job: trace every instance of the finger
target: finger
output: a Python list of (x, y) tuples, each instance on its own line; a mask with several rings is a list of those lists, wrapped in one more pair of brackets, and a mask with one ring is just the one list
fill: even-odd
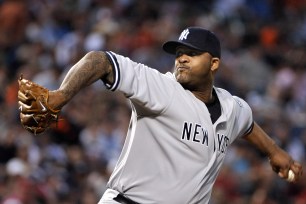
[(33, 82), (30, 81), (25, 79), (19, 79), (18, 81), (19, 85), (19, 89), (24, 92), (28, 90), (31, 90), (32, 85), (33, 87)]
[(290, 168), (291, 168), (295, 175), (298, 180), (302, 175), (303, 173), (302, 165), (299, 163), (295, 161), (291, 166)]
[(31, 90), (25, 90), (21, 88), (20, 88), (18, 92), (18, 98), (19, 100), (25, 102), (23, 103), (28, 103), (30, 101), (36, 100), (37, 97), (35, 96)]
[(21, 100), (19, 101), (22, 101), (27, 104), (30, 102), (35, 101), (36, 101), (39, 96), (39, 95), (31, 90), (27, 90), (23, 91), (19, 90), (18, 93), (18, 98), (19, 96)]
[(26, 79), (22, 78), (19, 79), (20, 84), (27, 85), (31, 85), (32, 82)]
[(30, 105), (24, 103), (20, 101), (18, 101), (19, 108), (20, 112), (26, 114), (30, 114), (40, 112), (40, 108), (39, 110), (38, 107), (34, 107), (37, 105), (35, 103), (31, 103)]
[(25, 79), (19, 78), (18, 83), (20, 88), (28, 86), (29, 82), (29, 81)]
[(18, 92), (18, 100), (26, 104), (29, 104), (34, 100), (32, 96), (29, 97), (28, 94), (23, 93), (25, 92), (19, 91)]
[(279, 171), (278, 174), (279, 177), (283, 178), (287, 178), (287, 176), (285, 175), (288, 175), (282, 172), (283, 171)]
[(23, 75), (21, 74), (18, 80), (19, 87), (21, 85), (23, 77)]
[(282, 178), (287, 179), (288, 177), (288, 173), (290, 169), (290, 167), (288, 166), (284, 168), (280, 168), (278, 172), (278, 176)]
[(18, 93), (18, 100), (22, 101), (26, 101), (27, 99), (26, 95), (24, 94), (25, 93), (19, 90)]
[(26, 114), (20, 113), (20, 115), (21, 123), (26, 126), (37, 126), (38, 122), (33, 115), (34, 114)]

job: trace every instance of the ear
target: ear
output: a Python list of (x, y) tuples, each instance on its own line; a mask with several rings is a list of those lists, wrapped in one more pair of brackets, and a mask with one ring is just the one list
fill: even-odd
[(216, 72), (218, 70), (220, 62), (220, 59), (216, 57), (215, 57), (211, 59), (211, 70), (212, 72)]

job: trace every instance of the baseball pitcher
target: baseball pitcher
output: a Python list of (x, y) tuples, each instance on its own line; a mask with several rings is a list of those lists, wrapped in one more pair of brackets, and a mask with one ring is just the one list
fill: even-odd
[(148, 204), (179, 204), (208, 203), (211, 195), (212, 189), (229, 147), (237, 139), (245, 139), (254, 145), (268, 157), (272, 168), (280, 177), (285, 179), (289, 178), (289, 171), (293, 172), (294, 176), (290, 176), (290, 183), (298, 180), (302, 173), (301, 164), (295, 161), (272, 140), (257, 124), (253, 119), (250, 107), (243, 99), (232, 95), (226, 90), (214, 86), (214, 79), (219, 67), (221, 56), (220, 42), (215, 34), (205, 29), (196, 27), (189, 27), (182, 32), (178, 40), (166, 42), (162, 47), (166, 52), (175, 55), (175, 66), (174, 73), (162, 73), (145, 65), (137, 63), (128, 58), (109, 51), (95, 51), (87, 53), (83, 58), (72, 67), (57, 90), (50, 91), (22, 77), (19, 81), (20, 89), (18, 93), (21, 122), (26, 129), (35, 134), (39, 134), (56, 121), (62, 107), (66, 104), (83, 88), (101, 79), (110, 91), (121, 91), (130, 102), (132, 109), (131, 119), (125, 143), (120, 157), (108, 183), (108, 188), (100, 200), (99, 204), (137, 203)]

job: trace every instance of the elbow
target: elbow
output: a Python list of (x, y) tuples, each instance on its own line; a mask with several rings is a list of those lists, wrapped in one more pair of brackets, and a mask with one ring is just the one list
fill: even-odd
[(96, 61), (100, 59), (107, 58), (105, 52), (103, 51), (89, 51), (89, 52), (85, 54), (84, 59), (84, 60), (89, 61)]
[(103, 79), (108, 77), (108, 76), (111, 72), (111, 65), (109, 61), (105, 52), (103, 51), (89, 51), (84, 57), (84, 62), (88, 65), (88, 69), (92, 69), (91, 70), (94, 76), (95, 80), (99, 79)]

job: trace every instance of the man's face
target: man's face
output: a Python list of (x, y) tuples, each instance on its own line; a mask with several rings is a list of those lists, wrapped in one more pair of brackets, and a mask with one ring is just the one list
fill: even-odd
[(183, 46), (177, 48), (176, 52), (175, 67), (174, 73), (177, 80), (183, 87), (192, 91), (200, 91), (204, 89), (209, 85), (213, 84), (213, 73), (217, 70), (219, 63), (219, 58), (213, 58), (209, 53), (200, 51)]

